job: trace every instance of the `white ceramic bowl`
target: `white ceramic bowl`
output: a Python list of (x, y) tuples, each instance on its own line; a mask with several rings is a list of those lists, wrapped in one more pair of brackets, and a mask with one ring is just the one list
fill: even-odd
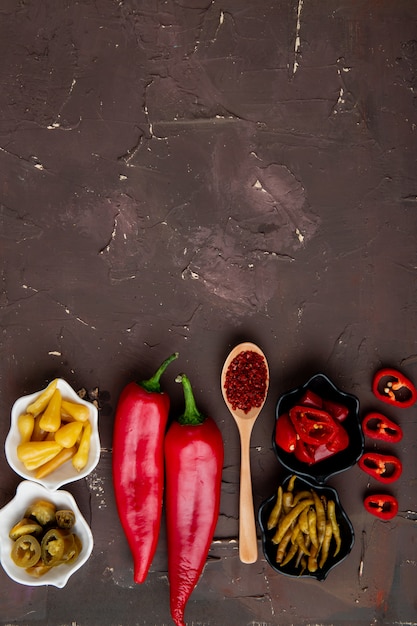
[(100, 443), (98, 427), (98, 411), (94, 404), (83, 400), (78, 395), (65, 380), (58, 378), (57, 387), (60, 391), (64, 399), (84, 405), (88, 407), (90, 415), (89, 417), (92, 429), (89, 456), (88, 462), (84, 469), (78, 472), (69, 461), (53, 472), (41, 479), (35, 478), (35, 472), (27, 470), (24, 465), (17, 457), (17, 447), (21, 441), (17, 423), (19, 415), (26, 412), (27, 406), (41, 394), (43, 390), (21, 397), (14, 403), (11, 413), (11, 426), (5, 442), (5, 452), (8, 463), (16, 473), (27, 480), (34, 481), (50, 489), (57, 489), (62, 486), (85, 477), (97, 466), (100, 456)]
[[(18, 486), (14, 498), (0, 510), (0, 558), (3, 568), (10, 578), (18, 583), (29, 586), (35, 586), (52, 585), (59, 588), (64, 587), (69, 579), (90, 557), (93, 547), (93, 538), (90, 528), (81, 513), (73, 497), (69, 492), (62, 490), (51, 490), (31, 481), (23, 481)], [(46, 500), (53, 503), (60, 509), (71, 509), (75, 515), (75, 524), (72, 531), (81, 539), (82, 548), (77, 560), (71, 565), (64, 564), (51, 568), (49, 572), (39, 578), (35, 578), (26, 572), (24, 568), (18, 567), (11, 558), (11, 553), (13, 542), (9, 537), (9, 533), (13, 526), (22, 519), (27, 508), (30, 504), (39, 499)]]

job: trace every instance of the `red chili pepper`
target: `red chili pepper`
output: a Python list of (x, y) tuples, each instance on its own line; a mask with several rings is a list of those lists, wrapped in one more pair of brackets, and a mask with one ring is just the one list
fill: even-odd
[(321, 397), (317, 394), (311, 390), (307, 389), (301, 398), (299, 404), (304, 406), (308, 406), (320, 409), (323, 408), (323, 401)]
[(331, 450), (326, 444), (322, 444), (318, 446), (315, 446), (313, 451), (314, 463), (319, 463), (317, 462), (322, 461), (331, 456), (335, 454), (335, 451)]
[(403, 438), (403, 432), (400, 426), (391, 421), (390, 419), (381, 413), (377, 412), (371, 412), (365, 416), (362, 422), (362, 427), (364, 434), (370, 438), (392, 443), (397, 443)]
[(319, 445), (330, 440), (335, 432), (336, 424), (330, 414), (325, 411), (311, 407), (296, 405), (289, 410), (289, 415), (297, 434), (305, 443), (313, 445)]
[(335, 427), (333, 433), (327, 441), (326, 445), (328, 449), (334, 452), (340, 452), (348, 447), (349, 443), (349, 436), (347, 432), (341, 424), (335, 419)]
[(364, 500), (365, 509), (370, 513), (383, 520), (389, 520), (393, 518), (397, 515), (399, 508), (398, 501), (394, 496), (387, 494), (376, 494), (367, 496)]
[(165, 440), (166, 486), (166, 507), (168, 558), (168, 574), (170, 586), (170, 603), (172, 619), (177, 626), (184, 626), (184, 613), (186, 604), (202, 572), (218, 520), (220, 502), (222, 471), (224, 453), (222, 435), (215, 422), (210, 418), (206, 418), (197, 410), (190, 382), (184, 374), (175, 379), (183, 384), (185, 400), (185, 411), (178, 421), (174, 421), (169, 428)]
[(275, 441), (278, 446), (287, 452), (294, 452), (296, 446), (297, 436), (295, 429), (287, 413), (286, 413), (279, 416), (276, 424), (275, 435)]
[(178, 357), (178, 353), (174, 353), (163, 363), (153, 377), (138, 384), (132, 381), (122, 390), (116, 410), (113, 438), (113, 453), (112, 462), (114, 491), (119, 517), (133, 557), (134, 571), (134, 581), (141, 584), (145, 579), (157, 547), (161, 519), (164, 479), (164, 439), (170, 405), (169, 396), (160, 390), (160, 377), (171, 362)]
[(359, 460), (358, 464), (361, 469), (372, 477), (383, 483), (388, 484), (397, 480), (402, 475), (402, 463), (396, 456), (382, 454), (375, 452), (365, 452)]
[(315, 450), (317, 447), (312, 446), (304, 442), (299, 438), (297, 438), (294, 454), (298, 461), (310, 465), (316, 462), (314, 455)]
[(382, 401), (395, 406), (405, 408), (412, 406), (417, 400), (417, 390), (415, 386), (409, 379), (396, 369), (390, 368), (385, 368), (378, 371), (374, 377), (372, 387), (374, 395)]
[(337, 419), (340, 422), (344, 421), (349, 415), (349, 411), (348, 407), (340, 403), (328, 400), (323, 400), (323, 409), (327, 411), (331, 414), (333, 418)]

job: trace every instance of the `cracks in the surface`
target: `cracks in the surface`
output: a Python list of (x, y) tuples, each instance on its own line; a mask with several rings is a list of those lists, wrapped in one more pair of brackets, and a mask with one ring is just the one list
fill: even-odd
[(294, 50), (294, 57), (292, 69), (292, 75), (294, 76), (298, 69), (300, 60), (301, 52), (301, 16), (303, 5), (304, 0), (298, 0), (297, 13), (297, 17), (295, 33)]
[(34, 295), (42, 294), (49, 298), (55, 305), (64, 310), (64, 312), (74, 320), (79, 323), (93, 330), (96, 330), (96, 327), (85, 320), (79, 316), (73, 311), (65, 304), (54, 298), (52, 296), (47, 289), (39, 290), (31, 285), (23, 284), (22, 288), (30, 291)]
[(126, 151), (126, 152), (116, 158), (119, 161), (123, 161), (128, 167), (132, 166), (130, 162), (136, 155), (140, 149), (143, 143), (143, 134), (142, 130), (135, 126), (133, 130), (137, 131), (138, 135), (136, 140), (134, 142)]
[(49, 130), (55, 130), (59, 129), (61, 130), (68, 131), (76, 129), (80, 125), (82, 121), (82, 117), (80, 115), (78, 121), (73, 124), (64, 126), (61, 123), (61, 116), (63, 110), (70, 100), (73, 93), (74, 88), (77, 83), (77, 78), (73, 77), (67, 94), (58, 110), (53, 122), (46, 127)]
[(106, 252), (108, 253), (110, 249), (111, 243), (115, 240), (117, 231), (118, 221), (118, 216), (120, 215), (120, 211), (118, 211), (114, 217), (113, 226), (110, 236), (106, 244), (99, 250), (99, 254), (101, 255), (105, 253)]
[(167, 137), (160, 136), (154, 133), (154, 124), (149, 113), (147, 92), (152, 85), (154, 81), (152, 78), (145, 86), (144, 93), (144, 103), (143, 108), (145, 116), (146, 122), (147, 122), (149, 135), (151, 139), (155, 139), (159, 141), (167, 140), (169, 138)]

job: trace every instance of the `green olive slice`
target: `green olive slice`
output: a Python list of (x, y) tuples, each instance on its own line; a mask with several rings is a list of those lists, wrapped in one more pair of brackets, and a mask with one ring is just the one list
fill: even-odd
[(37, 563), (41, 555), (41, 547), (37, 539), (31, 535), (22, 535), (14, 542), (11, 553), (11, 558), (16, 565), (23, 568), (27, 568), (31, 567)]

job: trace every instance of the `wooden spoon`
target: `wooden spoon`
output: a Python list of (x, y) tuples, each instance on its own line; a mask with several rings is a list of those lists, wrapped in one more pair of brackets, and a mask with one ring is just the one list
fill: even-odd
[[(227, 357), (221, 373), (221, 386), (224, 400), (236, 423), (240, 434), (241, 452), (240, 485), (239, 514), (239, 558), (244, 563), (254, 563), (257, 559), (258, 553), (256, 529), (253, 500), (250, 461), (250, 439), (253, 426), (265, 402), (269, 383), (269, 370), (265, 356), (259, 347), (249, 342), (245, 342), (236, 346)], [(227, 397), (225, 385), (226, 374), (233, 359), (243, 351), (251, 351), (261, 355), (264, 359), (266, 367), (266, 380), (265, 395), (261, 405), (250, 409), (247, 413), (240, 409), (233, 409)]]

